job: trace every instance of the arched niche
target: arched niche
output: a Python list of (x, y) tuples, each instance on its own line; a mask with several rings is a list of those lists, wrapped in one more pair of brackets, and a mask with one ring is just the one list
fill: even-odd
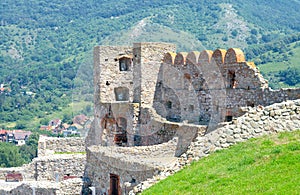
[(229, 70), (228, 73), (227, 77), (228, 79), (228, 88), (234, 89), (237, 88), (236, 72), (232, 70)]
[(117, 125), (116, 131), (114, 137), (114, 143), (119, 146), (125, 146), (127, 143), (127, 119), (122, 117), (118, 117), (116, 121)]
[(110, 133), (115, 132), (117, 127), (115, 118), (111, 115), (109, 113), (107, 114), (102, 118), (101, 123), (101, 128), (107, 132), (108, 133)]
[(125, 56), (121, 56), (118, 60), (119, 60), (119, 70), (122, 71), (127, 71), (131, 70), (132, 64), (132, 58), (130, 56), (124, 55)]

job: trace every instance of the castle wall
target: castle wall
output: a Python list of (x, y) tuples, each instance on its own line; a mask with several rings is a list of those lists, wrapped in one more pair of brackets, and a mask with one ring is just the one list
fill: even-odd
[(51, 181), (58, 181), (56, 180), (62, 181), (64, 176), (71, 175), (69, 176), (81, 177), (83, 176), (85, 164), (86, 164), (86, 154), (56, 154), (58, 155), (53, 155), (49, 156), (41, 157), (34, 159), (32, 163), (34, 167), (35, 175), (35, 179), (39, 181), (44, 181), (42, 180)]
[[(33, 187), (34, 189), (35, 194), (51, 195), (55, 195), (58, 194), (59, 185), (58, 184), (48, 183), (38, 183), (40, 184), (34, 183), (25, 183), (19, 184), (13, 183), (9, 184), (5, 183), (6, 187), (4, 189), (0, 189), (0, 194), (4, 194), (23, 195), (32, 195), (33, 193)], [(1, 186), (1, 182), (0, 184)]]
[(275, 103), (279, 103), (288, 100), (292, 100), (299, 99), (300, 97), (300, 89), (287, 89), (273, 90), (268, 88), (266, 89), (249, 89), (251, 90), (245, 89), (227, 89), (227, 93), (226, 91), (227, 96), (226, 100), (227, 110), (230, 110), (230, 114), (235, 117), (241, 116), (241, 115), (245, 113), (241, 110), (241, 107), (245, 107), (249, 106), (252, 107), (261, 105), (263, 106), (267, 106)]
[[(85, 153), (84, 138), (60, 138), (48, 137), (40, 136), (38, 147), (38, 157), (33, 159), (31, 163), (23, 165), (22, 167), (2, 168), (0, 170), (0, 179), (4, 179), (8, 172), (17, 172), (22, 174), (24, 180), (46, 180), (50, 177), (52, 181), (54, 181), (53, 177), (54, 177), (56, 171), (63, 175), (68, 174), (75, 175), (79, 177), (83, 175), (83, 172), (85, 160), (85, 154), (68, 154), (69, 153), (76, 153), (78, 152)], [(65, 154), (52, 155), (56, 152), (65, 152)]]
[[(154, 107), (160, 115), (171, 121), (187, 121), (190, 123), (198, 124), (202, 122), (206, 123), (211, 118), (212, 100), (213, 99), (212, 95), (213, 91), (210, 90), (208, 83), (212, 83), (218, 81), (207, 76), (209, 74), (213, 74), (213, 71), (209, 71), (210, 67), (199, 67), (198, 60), (200, 53), (194, 52), (189, 53), (178, 53), (173, 60), (167, 59), (173, 57), (168, 54), (166, 54), (159, 73), (157, 85), (155, 93), (155, 98)], [(202, 71), (206, 69), (206, 73)]]
[(232, 122), (223, 127), (219, 128), (214, 131), (202, 136), (201, 135), (196, 138), (194, 142), (192, 142), (189, 148), (186, 153), (196, 160), (213, 152), (220, 149), (226, 148), (233, 144), (244, 141), (251, 138), (274, 133), (285, 131), (289, 131), (296, 130), (300, 129), (300, 100), (288, 101), (274, 104), (266, 107), (260, 106), (252, 108), (248, 107), (246, 113)]
[(215, 130), (204, 135), (201, 133), (192, 141), (188, 149), (178, 160), (177, 166), (173, 167), (170, 169), (166, 169), (153, 177), (143, 181), (139, 184), (135, 186), (131, 192), (135, 193), (139, 193), (165, 178), (181, 169), (185, 165), (189, 164), (194, 160), (198, 160), (203, 157), (207, 156), (217, 150), (227, 148), (232, 145), (249, 139), (286, 131), (300, 130), (300, 100), (288, 101), (271, 105), (266, 107), (260, 106), (246, 108), (244, 116), (239, 117), (231, 122), (223, 123), (223, 126), (215, 129)]
[(275, 103), (279, 103), (288, 100), (293, 100), (300, 99), (300, 88), (295, 88), (297, 89), (285, 89), (275, 90), (269, 89), (264, 91), (263, 94), (263, 99), (265, 100), (265, 104), (263, 105), (270, 105)]
[(134, 76), (135, 88), (135, 92), (136, 101), (140, 103), (142, 107), (143, 106), (152, 106), (158, 73), (159, 73), (160, 65), (165, 53), (169, 52), (173, 52), (176, 50), (176, 46), (174, 44), (158, 43), (134, 43), (133, 47), (135, 59), (134, 60), (135, 65)]
[[(123, 129), (126, 133), (126, 137), (127, 141), (120, 145), (125, 146), (134, 146), (134, 137), (136, 133), (137, 129), (138, 118), (139, 104), (134, 103), (122, 102), (116, 102), (114, 103), (100, 103), (96, 105), (95, 112), (95, 117), (85, 141), (87, 146), (96, 145), (100, 145), (107, 146), (116, 145), (115, 140), (118, 130)], [(125, 120), (127, 124), (122, 124), (121, 120)]]
[(184, 123), (180, 123), (170, 122), (158, 115), (153, 108), (142, 108), (141, 111), (141, 116), (145, 119), (146, 123), (140, 123), (140, 127), (142, 130), (140, 136), (140, 145), (146, 146), (149, 145), (161, 144), (169, 141), (176, 137), (178, 138), (178, 142), (175, 154), (175, 156), (179, 156), (186, 151), (187, 148), (190, 143), (195, 137), (198, 132), (204, 134), (208, 128), (205, 126), (195, 125)]
[(91, 185), (96, 187), (96, 194), (108, 194), (110, 187), (110, 174), (116, 174), (120, 179), (120, 187), (123, 194), (128, 194), (129, 190), (131, 190), (134, 185), (160, 172), (166, 167), (171, 166), (175, 160), (174, 155), (177, 144), (176, 139), (163, 144), (152, 146), (126, 147), (110, 147), (92, 146), (87, 149), (87, 160), (88, 158), (86, 169), (86, 176), (92, 180), (92, 184)]
[(43, 181), (35, 182), (30, 181), (19, 183), (12, 182), (8, 183), (4, 183), (0, 182), (1, 189), (0, 190), (0, 194), (25, 195), (39, 194), (40, 195), (56, 195), (69, 194), (80, 195), (82, 190), (82, 185), (83, 183), (81, 179), (77, 178), (73, 179), (69, 179), (61, 182), (47, 182)]
[(84, 138), (80, 137), (72, 138), (64, 138), (46, 137), (41, 135), (38, 144), (38, 155), (39, 157), (47, 155), (53, 154), (56, 152), (85, 152), (85, 147)]
[[(124, 46), (125, 47), (117, 46), (98, 46), (94, 48), (94, 77), (95, 95), (95, 99), (97, 103), (104, 102), (108, 103), (117, 101), (118, 93), (118, 89), (122, 92), (122, 89), (119, 87), (123, 87), (124, 93), (120, 93), (121, 97), (119, 101), (128, 101), (132, 102), (133, 98), (133, 73), (132, 48)], [(123, 59), (126, 67), (122, 71), (122, 64)]]
[(227, 120), (231, 120), (231, 117), (237, 117), (242, 115), (241, 107), (263, 105), (264, 106), (290, 99), (295, 99), (299, 98), (299, 90), (289, 89), (275, 91), (268, 88), (268, 84), (259, 72), (255, 65), (251, 62), (246, 62), (243, 52), (239, 49), (232, 48), (226, 51), (222, 50), (213, 51), (205, 50), (201, 52), (179, 53), (175, 55), (171, 53), (165, 54), (158, 78), (158, 84), (155, 90), (154, 108), (156, 109), (157, 113), (171, 121), (186, 121), (196, 124), (215, 124)]

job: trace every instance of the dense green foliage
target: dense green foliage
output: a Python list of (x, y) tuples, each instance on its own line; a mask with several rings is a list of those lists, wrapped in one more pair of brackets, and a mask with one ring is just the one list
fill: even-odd
[(23, 164), (31, 162), (32, 159), (37, 156), (37, 150), (38, 144), (39, 134), (35, 133), (31, 135), (30, 136), (25, 145), (19, 146), (17, 146), (11, 143), (0, 142), (0, 167), (15, 167), (23, 165)]
[[(193, 0), (183, 2), (178, 0), (152, 1), (120, 0), (116, 1), (70, 0), (63, 1), (59, 0), (46, 1), (42, 0), (23, 0), (17, 1), (8, 0), (1, 2), (0, 25), (0, 84), (3, 83), (10, 90), (0, 94), (0, 122), (4, 128), (11, 122), (19, 128), (37, 128), (29, 124), (31, 119), (39, 120), (49, 116), (54, 113), (62, 110), (69, 105), (71, 101), (92, 101), (92, 47), (98, 44), (124, 44), (140, 41), (166, 41), (176, 43), (179, 51), (184, 50), (195, 50), (236, 47), (249, 48), (246, 52), (249, 58), (260, 64), (289, 60), (285, 57), (292, 56), (284, 45), (299, 41), (300, 15), (300, 2), (295, 0), (281, 1), (258, 0), (252, 1), (240, 0), (236, 1), (228, 0), (205, 0), (201, 1)], [(280, 58), (275, 55), (269, 55), (270, 51), (281, 52)], [(145, 20), (147, 24), (144, 28), (139, 26), (141, 20)], [(144, 31), (141, 36), (135, 34), (139, 28)], [(274, 79), (273, 86), (279, 81)]]
[(299, 83), (300, 83), (300, 70), (295, 68), (289, 68), (283, 71), (280, 71), (278, 77), (279, 75), (280, 80), (285, 82), (285, 83), (289, 85), (294, 86)]
[(225, 150), (219, 151), (194, 163), (175, 174), (160, 182), (144, 192), (143, 194), (298, 194), (300, 190), (299, 182), (300, 180), (300, 130), (293, 132), (286, 132), (271, 136), (267, 136), (257, 139), (252, 139), (244, 143), (237, 144)]

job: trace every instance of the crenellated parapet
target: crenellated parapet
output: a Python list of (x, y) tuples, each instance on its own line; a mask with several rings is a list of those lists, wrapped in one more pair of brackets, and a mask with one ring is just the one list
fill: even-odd
[(176, 55), (176, 53), (171, 52), (167, 52), (164, 56), (163, 61), (164, 63), (169, 64), (174, 64), (175, 59)]
[[(174, 53), (167, 52), (163, 59), (163, 63), (176, 67), (188, 78), (194, 74), (198, 75), (202, 75), (202, 78), (209, 82), (207, 84), (213, 87), (216, 86), (220, 87), (220, 85), (216, 83), (216, 79), (221, 79), (224, 84), (228, 88), (247, 88), (245, 89), (253, 88), (268, 88), (267, 81), (263, 79), (257, 68), (253, 62), (247, 62), (244, 54), (242, 50), (238, 48), (231, 48), (227, 50), (221, 49), (216, 49), (215, 51), (209, 50), (204, 50), (200, 52), (196, 51), (192, 51), (188, 53), (184, 52)], [(196, 74), (194, 69), (198, 69)], [(192, 73), (186, 71), (191, 71), (195, 73)]]
[(232, 64), (237, 63), (246, 62), (244, 54), (242, 50), (238, 48), (231, 48), (227, 50), (225, 57), (225, 62), (223, 63), (228, 64)]
[(198, 64), (203, 65), (203, 64), (207, 64), (211, 63), (213, 51), (209, 50), (204, 50), (200, 53), (198, 61)]
[(177, 53), (177, 54), (174, 61), (174, 65), (178, 66), (179, 65), (185, 65), (186, 63), (186, 58), (188, 54), (187, 52), (179, 52), (181, 53)]
[(200, 54), (200, 52), (196, 51), (192, 51), (188, 53), (186, 61), (186, 64), (196, 64), (198, 63), (198, 59)]
[(220, 66), (222, 64), (224, 64), (225, 60), (225, 56), (227, 51), (224, 49), (216, 49), (213, 53), (212, 57), (213, 59), (216, 63), (216, 64)]
[(168, 64), (179, 65), (177, 64), (185, 65), (186, 63), (187, 62), (196, 64), (199, 63), (203, 62), (210, 63), (213, 61), (215, 61), (217, 65), (226, 64), (242, 63), (246, 62), (245, 57), (245, 56), (242, 50), (238, 48), (231, 48), (227, 50), (227, 51), (223, 49), (217, 49), (214, 51), (208, 50), (204, 50), (200, 52), (198, 51), (192, 51), (188, 53), (186, 52), (177, 52), (179, 53), (168, 52), (164, 55), (163, 62)]

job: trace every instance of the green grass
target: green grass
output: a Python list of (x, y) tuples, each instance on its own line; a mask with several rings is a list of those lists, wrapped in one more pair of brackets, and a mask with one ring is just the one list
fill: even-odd
[(256, 139), (250, 139), (249, 141), (235, 145), (225, 150), (218, 151), (205, 158), (193, 163), (189, 166), (170, 177), (160, 182), (144, 192), (143, 194), (223, 194), (300, 194), (300, 131), (296, 131), (291, 133), (283, 133)]

